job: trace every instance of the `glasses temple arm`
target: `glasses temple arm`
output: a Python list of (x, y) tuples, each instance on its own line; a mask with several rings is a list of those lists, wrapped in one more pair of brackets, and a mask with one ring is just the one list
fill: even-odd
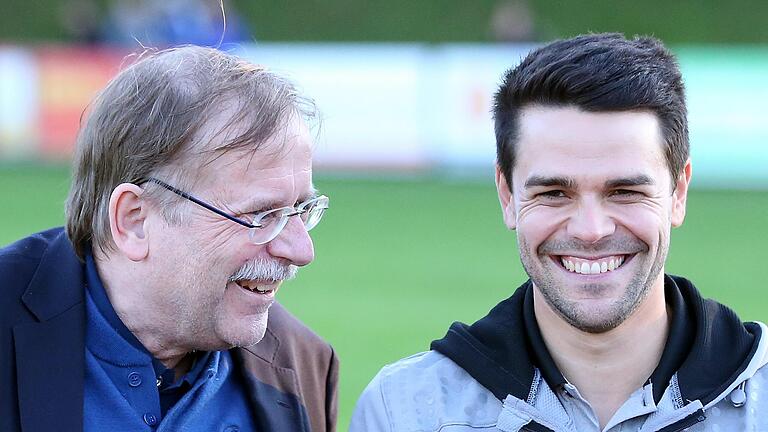
[(259, 228), (259, 225), (253, 225), (234, 217), (211, 205), (170, 185), (155, 178), (151, 177), (148, 181), (155, 183), (168, 190), (194, 203), (234, 222), (249, 228)]

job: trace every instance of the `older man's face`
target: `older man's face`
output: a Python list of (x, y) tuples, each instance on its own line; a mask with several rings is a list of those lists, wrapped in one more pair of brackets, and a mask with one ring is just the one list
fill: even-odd
[(663, 270), (669, 244), (670, 228), (682, 223), (687, 185), (685, 175), (674, 192), (662, 149), (662, 138), (657, 117), (649, 112), (588, 113), (572, 107), (527, 107), (522, 112), (511, 196), (502, 181), (499, 190), (507, 224), (516, 229), (522, 264), (547, 304), (564, 320), (583, 331), (602, 332), (618, 326), (636, 310), (652, 289), (663, 289)]
[[(160, 226), (155, 228), (152, 253), (153, 283), (158, 285), (164, 304), (152, 306), (166, 310), (172, 322), (157, 330), (189, 349), (219, 349), (231, 346), (247, 346), (257, 342), (264, 336), (269, 308), (282, 281), (295, 275), (296, 268), (310, 263), (314, 259), (313, 243), (299, 217), (291, 217), (283, 230), (274, 240), (262, 245), (255, 245), (250, 241), (248, 229), (192, 203), (186, 207), (183, 226)], [(250, 152), (232, 152), (225, 154), (206, 167), (196, 188), (190, 193), (237, 217), (275, 208), (295, 205), (313, 196), (311, 160), (311, 139), (306, 126), (301, 120), (294, 120), (286, 131), (280, 132), (254, 154)], [(239, 271), (248, 279), (238, 283), (228, 280)]]

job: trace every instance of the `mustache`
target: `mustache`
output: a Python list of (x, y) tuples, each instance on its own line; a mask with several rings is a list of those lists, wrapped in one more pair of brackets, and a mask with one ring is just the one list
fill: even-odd
[(236, 282), (242, 280), (269, 280), (273, 281), (294, 279), (298, 271), (298, 267), (294, 265), (286, 264), (276, 260), (258, 259), (247, 262), (228, 278), (230, 282)]
[(592, 243), (585, 242), (578, 239), (557, 240), (553, 239), (547, 240), (538, 247), (538, 253), (541, 255), (562, 255), (576, 251), (594, 255), (613, 254), (617, 253), (628, 254), (643, 252), (648, 251), (648, 245), (636, 238), (631, 236), (610, 236), (599, 240), (598, 242)]

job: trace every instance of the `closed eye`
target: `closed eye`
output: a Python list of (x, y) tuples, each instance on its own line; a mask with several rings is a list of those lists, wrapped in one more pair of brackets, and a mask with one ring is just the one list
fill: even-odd
[(643, 195), (643, 193), (639, 191), (626, 189), (619, 189), (612, 191), (610, 195), (615, 196), (622, 196), (639, 195)]
[(540, 198), (549, 199), (563, 198), (567, 197), (567, 196), (564, 191), (560, 190), (548, 190), (550, 191), (546, 191), (538, 193), (535, 196)]
[(632, 201), (640, 199), (645, 197), (645, 193), (637, 190), (625, 189), (617, 189), (609, 192), (609, 197), (616, 200), (625, 201)]

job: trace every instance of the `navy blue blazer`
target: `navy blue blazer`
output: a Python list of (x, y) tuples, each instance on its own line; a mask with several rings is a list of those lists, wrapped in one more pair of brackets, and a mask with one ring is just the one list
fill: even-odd
[[(80, 431), (83, 427), (83, 396), (85, 337), (84, 264), (79, 260), (62, 228), (56, 228), (29, 236), (0, 250), (0, 431), (46, 432), (51, 430)], [(267, 333), (262, 341), (251, 347), (230, 350), (238, 372), (245, 381), (254, 420), (260, 431), (334, 431), (336, 426), (338, 366), (337, 358), (332, 348), (277, 303), (270, 310)]]

